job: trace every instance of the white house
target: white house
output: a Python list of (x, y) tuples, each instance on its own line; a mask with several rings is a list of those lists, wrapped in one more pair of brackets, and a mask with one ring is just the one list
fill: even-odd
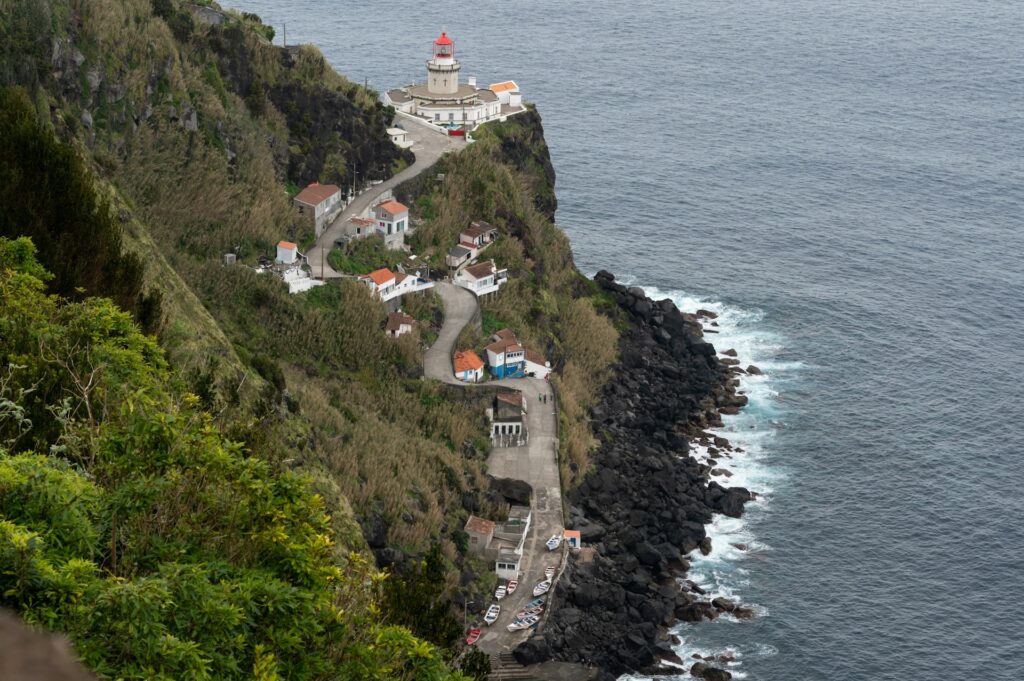
[(551, 372), (550, 363), (540, 354), (535, 351), (527, 349), (524, 355), (525, 360), (524, 369), (524, 373), (528, 376), (532, 376), (539, 378), (546, 379)]
[(409, 212), (406, 206), (392, 199), (381, 202), (372, 208), (377, 230), (384, 238), (386, 244), (391, 248), (401, 247), (404, 243), (404, 237), (409, 225)]
[(522, 96), (516, 82), (510, 80), (505, 82), (491, 84), (488, 89), (492, 91), (497, 97), (499, 102), (503, 108), (516, 109), (522, 107)]
[(335, 185), (327, 184), (323, 185), (313, 182), (292, 199), (296, 211), (313, 226), (318, 238), (324, 229), (336, 216), (341, 209), (341, 190)]
[(453, 280), (455, 284), (467, 289), (479, 297), (485, 295), (496, 292), (507, 279), (507, 269), (498, 269), (492, 260), (471, 265), (459, 272)]
[(487, 244), (495, 240), (497, 236), (497, 229), (488, 223), (481, 221), (474, 221), (464, 230), (460, 234), (459, 241), (462, 246), (479, 250)]
[(394, 273), (385, 267), (358, 278), (370, 288), (372, 295), (386, 302), (405, 294), (424, 291), (435, 286), (434, 282), (422, 276), (406, 273)]
[(454, 372), (457, 379), (468, 382), (480, 382), (483, 378), (483, 373), (484, 363), (474, 351), (470, 350), (456, 351), (453, 358)]
[(371, 289), (371, 294), (386, 301), (396, 288), (396, 275), (386, 268), (381, 268), (358, 278)]
[(487, 362), (491, 372), (497, 378), (519, 377), (525, 373), (525, 350), (519, 342), (514, 333), (508, 329), (503, 329), (495, 334), (493, 342), (485, 348), (487, 355)]
[(282, 240), (277, 244), (276, 251), (276, 262), (282, 264), (290, 265), (295, 263), (298, 259), (297, 244)]
[(399, 310), (398, 311), (389, 313), (388, 315), (385, 329), (388, 336), (392, 338), (397, 338), (412, 331), (416, 322), (412, 317)]
[(407, 131), (402, 128), (387, 128), (388, 134), (395, 145), (403, 149), (407, 149), (413, 147), (413, 141), (409, 140)]

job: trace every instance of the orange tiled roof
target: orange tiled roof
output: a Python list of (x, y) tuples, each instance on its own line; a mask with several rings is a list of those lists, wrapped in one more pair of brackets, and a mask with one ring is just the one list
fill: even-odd
[(298, 246), (294, 243), (283, 240), (277, 244), (277, 247), (286, 249), (291, 250), (296, 250)]
[(394, 215), (407, 211), (408, 209), (405, 205), (393, 200), (389, 200), (381, 203), (376, 206)]
[(503, 92), (511, 90), (518, 90), (518, 85), (513, 81), (505, 81), (500, 83), (491, 84), (488, 89), (496, 93)]
[(388, 282), (395, 279), (395, 275), (387, 268), (381, 268), (367, 275), (377, 286), (383, 286)]
[(456, 373), (462, 373), (466, 371), (476, 371), (484, 367), (484, 363), (478, 355), (472, 350), (456, 351), (454, 357), (454, 367)]

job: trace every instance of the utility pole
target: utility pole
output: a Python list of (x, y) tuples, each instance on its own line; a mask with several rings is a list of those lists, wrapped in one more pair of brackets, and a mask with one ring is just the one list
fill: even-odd
[(324, 280), (324, 247), (325, 246), (321, 245), (321, 280)]
[(287, 25), (285, 21), (283, 24), (283, 47), (286, 48), (287, 46)]

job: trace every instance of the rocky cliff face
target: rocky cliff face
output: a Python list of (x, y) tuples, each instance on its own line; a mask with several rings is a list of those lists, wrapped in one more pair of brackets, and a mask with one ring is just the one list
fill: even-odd
[(675, 581), (689, 566), (684, 555), (697, 548), (711, 548), (704, 527), (716, 512), (738, 517), (752, 495), (744, 488), (725, 488), (708, 480), (706, 468), (687, 455), (687, 437), (718, 421), (718, 408), (740, 406), (745, 398), (735, 395), (728, 369), (719, 363), (713, 346), (703, 340), (699, 322), (681, 313), (670, 300), (654, 302), (639, 289), (620, 286), (608, 272), (596, 275), (598, 286), (612, 296), (631, 322), (620, 338), (620, 362), (592, 416), (601, 443), (593, 458), (596, 465), (580, 486), (568, 493), (572, 513), (568, 526), (581, 530), (584, 544), (593, 551), (573, 558), (557, 587), (552, 610), (543, 629), (516, 652), (524, 663), (550, 658), (592, 664), (614, 674), (650, 667), (659, 658), (673, 658), (663, 630), (678, 619), (695, 620), (714, 613), (714, 606), (700, 602), (694, 593), (681, 591)]

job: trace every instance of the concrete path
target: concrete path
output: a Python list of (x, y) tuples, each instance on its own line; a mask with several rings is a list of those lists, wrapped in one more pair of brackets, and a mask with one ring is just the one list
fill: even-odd
[[(533, 378), (492, 380), (482, 385), (501, 386), (522, 392), (527, 408), (528, 447), (494, 448), (488, 459), (488, 472), (495, 477), (523, 480), (530, 484), (534, 491), (531, 528), (526, 539), (518, 589), (514, 594), (501, 600), (502, 612), (497, 622), (489, 628), (481, 627), (484, 632), (477, 645), (484, 652), (491, 654), (510, 651), (529, 636), (529, 630), (510, 633), (505, 629), (526, 602), (533, 599), (533, 587), (544, 578), (544, 567), (564, 563), (565, 547), (550, 553), (545, 544), (553, 534), (563, 532), (563, 520), (560, 481), (557, 460), (557, 414), (551, 386), (546, 380)], [(473, 387), (454, 378), (452, 357), (458, 335), (468, 323), (480, 324), (479, 306), (475, 296), (467, 290), (447, 282), (439, 282), (434, 288), (444, 304), (445, 321), (437, 339), (425, 355), (424, 365), (427, 376), (449, 384)], [(547, 403), (540, 401), (541, 394), (547, 397)]]
[(306, 253), (312, 276), (316, 278), (330, 279), (341, 278), (345, 275), (334, 271), (326, 260), (336, 240), (345, 235), (348, 218), (359, 215), (376, 202), (380, 196), (403, 182), (416, 176), (432, 166), (445, 152), (462, 149), (466, 143), (464, 138), (446, 136), (429, 127), (414, 120), (404, 117), (399, 121), (408, 133), (407, 137), (414, 143), (411, 149), (415, 155), (415, 162), (383, 183), (372, 186), (360, 193), (350, 205), (343, 209), (336, 219), (325, 229), (314, 245), (310, 247)]

